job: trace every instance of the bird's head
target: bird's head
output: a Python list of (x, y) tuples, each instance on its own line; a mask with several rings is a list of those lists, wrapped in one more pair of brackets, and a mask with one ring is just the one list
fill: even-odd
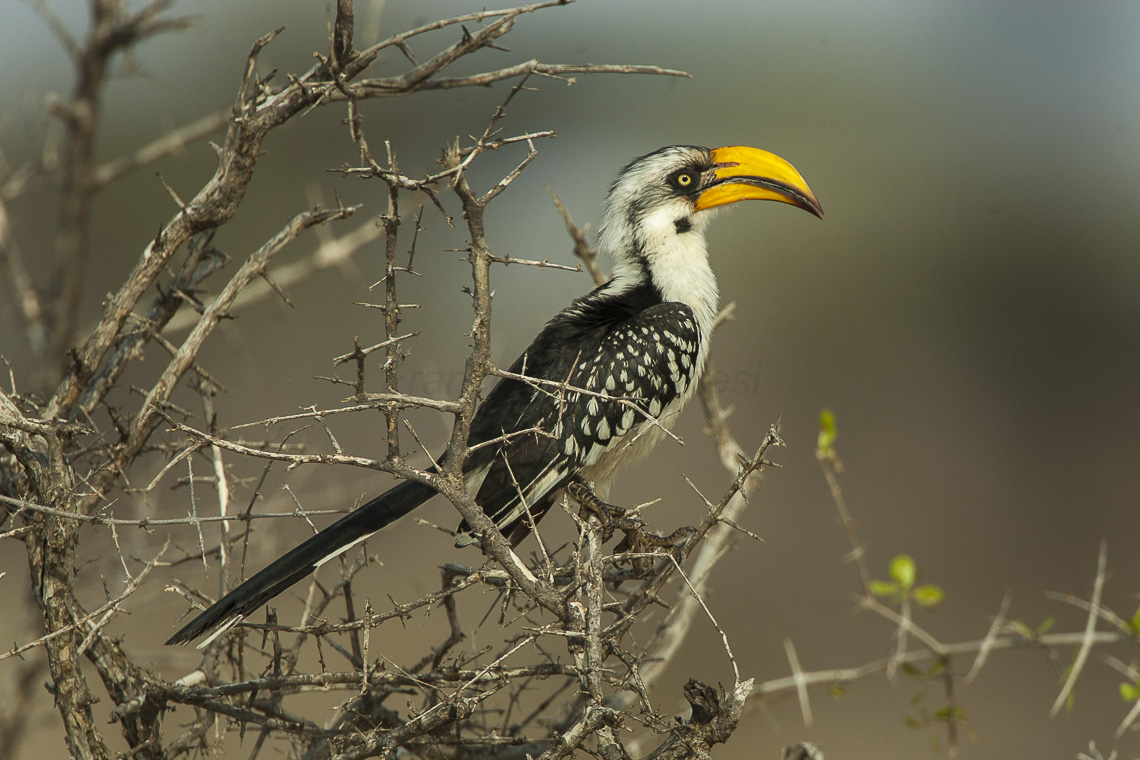
[(598, 247), (615, 259), (615, 277), (637, 280), (649, 276), (668, 297), (668, 291), (682, 286), (684, 272), (695, 272), (707, 257), (702, 230), (717, 208), (743, 200), (774, 200), (793, 205), (822, 217), (822, 208), (797, 170), (780, 156), (756, 148), (733, 146), (712, 149), (696, 146), (669, 146), (634, 160), (623, 169), (609, 191), (598, 235)]
[(710, 218), (709, 210), (742, 200), (773, 200), (795, 205), (822, 218), (822, 208), (797, 170), (781, 157), (760, 149), (743, 146), (731, 146), (712, 149), (696, 146), (670, 146), (635, 159), (624, 168), (610, 189), (603, 217), (603, 231), (617, 232), (622, 240), (629, 240), (631, 234), (649, 227), (672, 226), (679, 235), (698, 229)]

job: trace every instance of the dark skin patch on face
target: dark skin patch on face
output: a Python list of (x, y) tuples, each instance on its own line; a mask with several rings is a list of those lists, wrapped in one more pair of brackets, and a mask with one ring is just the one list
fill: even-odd
[(693, 227), (691, 219), (688, 217), (683, 217), (674, 221), (674, 224), (677, 234), (683, 234), (691, 231)]

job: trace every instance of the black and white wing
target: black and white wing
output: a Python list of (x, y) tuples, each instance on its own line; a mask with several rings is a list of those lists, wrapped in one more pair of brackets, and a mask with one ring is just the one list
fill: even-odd
[[(701, 332), (690, 308), (682, 303), (660, 302), (643, 309), (630, 308), (628, 295), (619, 305), (605, 299), (590, 300), (595, 292), (552, 320), (509, 371), (535, 379), (535, 383), (503, 378), (491, 391), (473, 419), (469, 446), (496, 441), (473, 452), (466, 465), (476, 501), (513, 543), (518, 543), (552, 504), (558, 490), (583, 469), (598, 466), (606, 457), (621, 457), (623, 448), (635, 445), (635, 438), (685, 395), (696, 377)], [(476, 542), (465, 521), (458, 530), (457, 545)]]

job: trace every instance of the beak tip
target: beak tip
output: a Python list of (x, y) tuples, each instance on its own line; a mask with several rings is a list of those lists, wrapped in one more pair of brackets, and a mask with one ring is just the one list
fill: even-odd
[[(709, 151), (716, 166), (716, 183), (706, 192), (712, 194), (703, 204), (707, 208), (748, 199), (781, 201), (802, 209), (821, 219), (825, 216), (822, 207), (796, 168), (779, 156), (764, 150), (740, 145), (716, 148)], [(699, 200), (698, 209), (702, 206)], [(732, 190), (726, 189), (735, 186)]]

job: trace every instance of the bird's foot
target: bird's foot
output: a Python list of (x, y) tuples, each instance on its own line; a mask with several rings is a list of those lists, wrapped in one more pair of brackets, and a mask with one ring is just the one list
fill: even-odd
[(644, 530), (644, 521), (638, 516), (629, 514), (628, 510), (601, 500), (594, 492), (589, 484), (578, 478), (573, 478), (565, 487), (566, 493), (581, 506), (581, 516), (594, 515), (602, 526), (602, 539), (608, 541), (613, 535), (615, 530), (626, 532)]
[(582, 515), (594, 515), (602, 523), (602, 540), (609, 540), (617, 529), (624, 533), (624, 537), (615, 548), (615, 553), (628, 553), (634, 555), (630, 560), (637, 575), (642, 577), (648, 572), (649, 566), (647, 555), (658, 549), (675, 550), (696, 531), (694, 527), (683, 527), (666, 536), (647, 530), (642, 519), (628, 510), (601, 500), (593, 491), (589, 484), (575, 477), (565, 487), (566, 493), (580, 505)]
[(637, 577), (644, 577), (651, 568), (650, 559), (659, 555), (662, 550), (667, 551), (677, 559), (677, 552), (687, 539), (697, 530), (693, 527), (683, 527), (666, 536), (646, 530), (633, 530), (625, 532), (625, 536), (615, 548), (615, 554), (626, 553), (630, 555), (629, 560)]
[(696, 531), (695, 527), (690, 526), (679, 528), (672, 533), (666, 536), (650, 531), (644, 530), (627, 532), (622, 542), (615, 547), (615, 551), (645, 551), (653, 549), (677, 549)]

